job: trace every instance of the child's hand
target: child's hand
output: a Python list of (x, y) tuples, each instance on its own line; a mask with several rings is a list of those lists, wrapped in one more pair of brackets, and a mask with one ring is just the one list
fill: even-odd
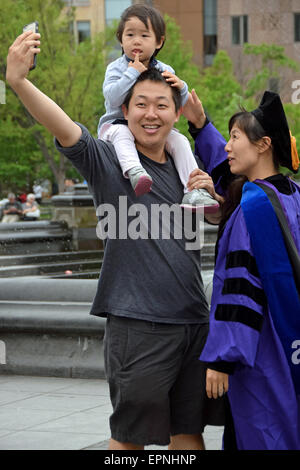
[(166, 81), (170, 83), (172, 87), (175, 87), (181, 90), (182, 88), (183, 90), (184, 85), (183, 81), (179, 79), (176, 75), (168, 71), (165, 71), (161, 74), (165, 77)]
[(139, 54), (138, 52), (135, 56), (135, 57), (134, 61), (129, 62), (128, 67), (132, 67), (134, 68), (141, 73), (147, 70), (147, 69), (142, 62), (139, 61)]

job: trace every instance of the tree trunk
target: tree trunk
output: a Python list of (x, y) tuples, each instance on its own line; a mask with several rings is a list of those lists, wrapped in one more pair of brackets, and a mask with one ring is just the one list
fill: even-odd
[(54, 157), (54, 150), (50, 153), (46, 143), (43, 135), (38, 131), (34, 131), (33, 135), (37, 142), (43, 155), (51, 170), (58, 185), (59, 194), (60, 193), (64, 192), (65, 168), (65, 157), (61, 154), (60, 157), (59, 165), (56, 164)]

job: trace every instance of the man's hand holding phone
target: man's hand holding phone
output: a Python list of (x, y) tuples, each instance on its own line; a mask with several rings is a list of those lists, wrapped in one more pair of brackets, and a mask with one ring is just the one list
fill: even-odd
[(6, 77), (7, 81), (11, 84), (27, 77), (28, 73), (32, 68), (34, 63), (34, 56), (40, 52), (39, 46), (40, 46), (40, 33), (34, 33), (31, 31), (26, 31), (17, 37), (13, 44), (9, 47), (9, 53), (7, 59), (7, 66)]
[[(23, 33), (29, 31), (33, 32), (34, 33), (38, 33), (38, 22), (36, 21), (34, 22), (33, 22), (24, 26), (23, 29)], [(31, 68), (30, 66), (30, 70), (33, 70), (36, 66), (37, 56), (35, 53), (34, 58)]]
[(51, 99), (37, 88), (27, 77), (28, 73), (34, 62), (34, 55), (39, 53), (40, 38), (40, 34), (30, 31), (26, 31), (16, 38), (9, 50), (7, 58), (7, 64), (6, 77), (7, 81), (34, 119), (47, 129), (53, 135), (54, 135), (63, 147), (70, 147), (76, 144), (82, 135), (82, 131), (79, 125), (73, 122), (67, 114)]

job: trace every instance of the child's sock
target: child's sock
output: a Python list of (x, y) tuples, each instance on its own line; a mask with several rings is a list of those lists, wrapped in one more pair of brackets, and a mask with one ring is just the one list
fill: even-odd
[(152, 183), (152, 179), (151, 177), (142, 166), (137, 166), (127, 171), (127, 174), (130, 180), (133, 189), (134, 189), (136, 196), (140, 196), (150, 191), (151, 189)]
[(204, 209), (204, 213), (213, 213), (217, 211), (219, 207), (219, 203), (209, 194), (207, 190), (203, 189), (195, 189), (185, 194), (182, 200), (181, 207), (187, 210), (194, 211)]

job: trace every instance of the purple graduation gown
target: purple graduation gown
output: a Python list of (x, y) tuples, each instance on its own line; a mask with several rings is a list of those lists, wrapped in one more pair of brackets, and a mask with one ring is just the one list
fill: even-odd
[[(241, 206), (238, 206), (229, 219), (218, 243), (218, 254), (215, 268), (211, 306), (210, 327), (208, 338), (200, 359), (207, 362), (226, 361), (235, 365), (234, 373), (229, 376), (229, 389), (228, 393), (235, 430), (238, 450), (300, 450), (300, 396), (296, 394), (286, 356), (274, 326), (258, 272)], [(223, 161), (225, 141), (220, 138), (219, 134), (210, 123), (200, 133), (196, 140), (196, 152), (202, 159), (209, 172)], [(300, 253), (300, 191), (288, 195), (284, 194), (280, 195), (297, 248)], [(300, 316), (300, 312), (294, 313)]]

